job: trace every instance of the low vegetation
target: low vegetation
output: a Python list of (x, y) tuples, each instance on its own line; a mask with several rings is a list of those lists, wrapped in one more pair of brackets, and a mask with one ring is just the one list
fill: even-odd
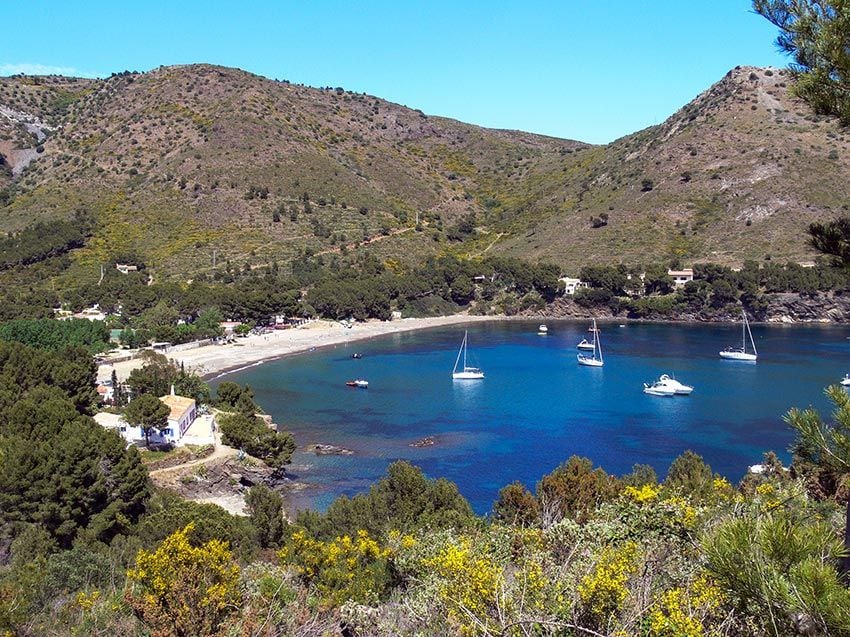
[[(651, 467), (636, 466), (630, 475), (613, 477), (586, 458), (573, 457), (540, 479), (533, 491), (518, 482), (503, 487), (489, 517), (477, 517), (452, 482), (429, 479), (409, 463), (397, 462), (367, 493), (334, 501), (325, 513), (305, 512), (286, 523), (279, 494), (260, 484), (248, 492), (249, 517), (238, 518), (213, 505), (198, 505), (152, 489), (137, 451), (91, 421), (93, 366), (85, 352), (59, 354), (0, 342), (0, 537), (8, 548), (0, 561), (0, 630), (19, 635), (110, 634), (164, 636), (242, 634), (269, 635), (598, 635), (849, 635), (850, 597), (844, 584), (845, 479), (850, 472), (850, 398), (837, 386), (827, 391), (835, 406), (834, 421), (825, 423), (814, 410), (791, 410), (785, 417), (797, 434), (790, 469), (768, 452), (759, 473), (748, 474), (737, 487), (715, 473), (698, 455), (688, 450), (675, 460), (660, 483)], [(247, 445), (275, 434), (252, 419), (256, 408), (249, 388), (222, 382), (215, 402), (233, 412), (221, 428)], [(149, 372), (168, 368), (156, 357)]]

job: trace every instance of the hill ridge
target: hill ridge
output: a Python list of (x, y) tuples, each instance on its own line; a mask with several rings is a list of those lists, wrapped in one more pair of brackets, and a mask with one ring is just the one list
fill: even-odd
[[(161, 67), (145, 73), (123, 73), (101, 80), (49, 76), (0, 78), (0, 106), (37, 117), (55, 130), (41, 144), (19, 123), (0, 117), (0, 188), (5, 187), (7, 206), (0, 208), (0, 230), (17, 231), (35, 219), (64, 217), (84, 208), (101, 220), (93, 241), (74, 255), (75, 268), (87, 269), (141, 243), (145, 260), (168, 277), (184, 277), (211, 267), (210, 252), (234, 263), (288, 262), (300, 255), (345, 246), (373, 251), (381, 258), (407, 263), (441, 252), (475, 255), (481, 251), (555, 261), (573, 272), (583, 263), (660, 260), (739, 262), (749, 258), (810, 259), (802, 232), (809, 222), (839, 215), (848, 191), (847, 137), (832, 119), (817, 117), (787, 94), (788, 73), (780, 69), (738, 66), (661, 123), (601, 146), (519, 131), (478, 127), (339, 88), (314, 88), (266, 78), (242, 70), (201, 63)], [(22, 150), (32, 153), (41, 148), (28, 170), (13, 175)], [(415, 225), (417, 233), (394, 232)], [(371, 245), (377, 235), (391, 238)]]

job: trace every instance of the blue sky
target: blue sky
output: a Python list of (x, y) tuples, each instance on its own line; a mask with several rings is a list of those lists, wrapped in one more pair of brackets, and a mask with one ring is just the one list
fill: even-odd
[(100, 76), (127, 69), (143, 71), (162, 65), (205, 62), (237, 67), (268, 77), (316, 86), (340, 86), (440, 115), (494, 128), (511, 128), (602, 144), (663, 120), (737, 65), (784, 66), (788, 61), (774, 48), (775, 28), (751, 10), (750, 0), (717, 0), (708, 4), (685, 0), (433, 1), (211, 0), (150, 0), (143, 2), (40, 0), (19, 1), (1, 0), (0, 17), (4, 35), (0, 47), (0, 75), (27, 72)]

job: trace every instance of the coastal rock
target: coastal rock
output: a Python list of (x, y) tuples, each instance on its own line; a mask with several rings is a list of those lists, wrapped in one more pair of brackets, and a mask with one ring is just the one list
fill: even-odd
[(355, 454), (352, 450), (332, 445), (315, 443), (317, 444), (308, 445), (306, 450), (314, 452), (317, 455), (344, 455), (349, 456)]
[(409, 444), (410, 447), (419, 448), (434, 446), (436, 443), (435, 437), (431, 436), (427, 436), (427, 437), (420, 439)]
[[(789, 293), (778, 293), (764, 294), (759, 301), (762, 307), (748, 310), (751, 320), (759, 322), (793, 324), (798, 323), (850, 323), (850, 295), (833, 292), (816, 292), (811, 294)], [(708, 308), (697, 311), (682, 307), (669, 312), (650, 311), (639, 316), (632, 315), (624, 306), (615, 314), (608, 305), (593, 307), (580, 306), (570, 297), (559, 297), (541, 310), (529, 310), (521, 313), (521, 317), (545, 319), (606, 319), (625, 318), (649, 321), (718, 322), (736, 322), (740, 320), (740, 306), (734, 303), (720, 309)]]

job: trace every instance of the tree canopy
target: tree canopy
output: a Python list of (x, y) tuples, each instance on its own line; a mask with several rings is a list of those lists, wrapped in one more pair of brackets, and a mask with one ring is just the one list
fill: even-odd
[(141, 427), (145, 434), (145, 438), (148, 445), (151, 433), (155, 430), (160, 431), (166, 427), (170, 410), (160, 399), (150, 394), (142, 394), (130, 402), (127, 406), (124, 413), (126, 419), (130, 424)]
[(844, 126), (850, 124), (850, 48), (847, 41), (850, 36), (850, 7), (845, 0), (753, 0), (754, 10), (780, 29), (776, 43), (780, 50), (793, 57), (791, 69), (796, 81), (792, 91), (810, 104), (818, 114), (837, 115)]
[(147, 474), (135, 449), (127, 449), (121, 438), (99, 426), (88, 414), (93, 402), (94, 372), (89, 359), (86, 363), (74, 356), (74, 350), (61, 354), (43, 352), (15, 344), (0, 343), (0, 525), (38, 524), (63, 547), (68, 547), (81, 532), (105, 542), (128, 528), (142, 512), (150, 491)]

